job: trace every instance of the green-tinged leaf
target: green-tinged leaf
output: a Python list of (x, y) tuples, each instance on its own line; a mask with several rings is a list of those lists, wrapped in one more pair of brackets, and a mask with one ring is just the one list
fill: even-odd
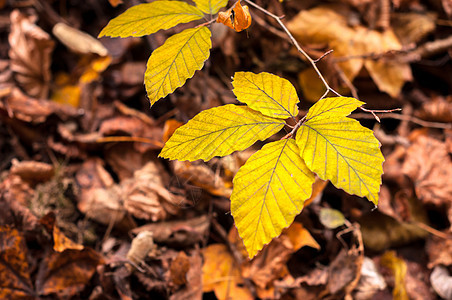
[(319, 218), (320, 222), (327, 228), (332, 229), (334, 229), (345, 224), (345, 218), (343, 214), (339, 211), (335, 209), (327, 208), (322, 208), (320, 209)]
[(131, 7), (122, 14), (110, 21), (104, 29), (100, 32), (99, 37), (105, 36), (116, 37), (139, 37), (157, 32), (158, 30), (171, 28), (181, 23), (186, 23), (195, 20), (201, 19), (204, 15), (198, 8), (181, 1), (155, 1), (151, 3), (141, 4)]
[(384, 158), (380, 150), (380, 144), (374, 136), (372, 131), (360, 125), (359, 121), (345, 117), (364, 103), (353, 98), (339, 97), (335, 98), (327, 98), (320, 100), (312, 106), (307, 115), (306, 120), (297, 133), (296, 141), (300, 149), (300, 153), (309, 169), (318, 174), (321, 179), (330, 180), (336, 187), (344, 189), (348, 193), (366, 197), (374, 203), (378, 205), (378, 193), (380, 188), (383, 171), (382, 165)]
[(216, 14), (219, 10), (227, 5), (228, 1), (229, 0), (194, 0), (195, 3), (198, 8), (202, 11), (207, 14), (212, 14), (210, 15)]
[(251, 108), (258, 111), (267, 116), (272, 117), (285, 119), (296, 116), (298, 112), (297, 105), (299, 101), (296, 91), (292, 84), (287, 80), (272, 74), (263, 72), (264, 73), (255, 74), (251, 72), (236, 72), (232, 83), (234, 87), (233, 91), (239, 101), (245, 103)]
[(204, 26), (196, 28), (187, 29), (168, 38), (165, 43), (154, 51), (148, 61), (144, 80), (147, 93), (152, 105), (161, 98), (173, 92), (177, 88), (184, 85), (185, 81), (193, 76), (196, 70), (200, 70), (210, 55), (211, 41), (211, 33), (209, 29)]
[(283, 229), (291, 224), (298, 213), (302, 210), (304, 201), (310, 197), (314, 180), (314, 175), (306, 166), (299, 154), (299, 149), (293, 139), (286, 139), (266, 144), (260, 151), (252, 155), (240, 169), (233, 180), (234, 187), (231, 197), (231, 212), (240, 235), (248, 252), (250, 258), (254, 257), (263, 246), (271, 241), (271, 239), (280, 235)]
[(253, 144), (258, 140), (264, 140), (282, 129), (285, 123), (281, 120), (267, 117), (245, 106), (239, 106), (230, 104), (228, 105), (212, 108), (201, 112), (192, 119), (185, 125), (177, 129), (171, 137), (166, 143), (160, 154), (161, 157), (172, 159), (193, 161), (198, 159), (209, 160), (215, 156), (224, 156), (238, 150), (244, 150)]

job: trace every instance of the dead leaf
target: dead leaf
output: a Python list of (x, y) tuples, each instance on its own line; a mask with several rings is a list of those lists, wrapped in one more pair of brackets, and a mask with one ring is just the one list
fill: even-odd
[(19, 10), (15, 10), (10, 14), (11, 24), (11, 31), (8, 38), (9, 44), (11, 47), (9, 51), (9, 56), (11, 60), (11, 69), (13, 70), (16, 80), (28, 95), (42, 99), (48, 98), (49, 85), (51, 78), (50, 68), (51, 60), (51, 54), (54, 48), (54, 43), (48, 34), (35, 25), (36, 17), (32, 16), (28, 17), (19, 12)]
[[(169, 300), (200, 300), (203, 298), (202, 279), (202, 258), (201, 254), (199, 250), (193, 250), (188, 257), (188, 264), (189, 268), (185, 275), (186, 283), (184, 287), (180, 289), (170, 296)], [(185, 263), (182, 264), (185, 265)]]
[(446, 239), (434, 236), (432, 236), (427, 240), (426, 249), (427, 254), (429, 258), (428, 268), (433, 268), (438, 265), (451, 266), (452, 264), (452, 239)]
[(145, 259), (152, 250), (156, 247), (154, 243), (153, 237), (153, 233), (150, 231), (141, 231), (132, 241), (131, 246), (127, 254), (127, 259), (131, 262), (134, 267), (138, 267), (144, 264)]
[(23, 161), (19, 162), (17, 159), (13, 159), (12, 162), (11, 173), (20, 176), (24, 180), (31, 183), (43, 182), (47, 181), (53, 177), (55, 173), (54, 167), (46, 163), (35, 161)]
[(165, 144), (175, 131), (178, 128), (184, 124), (174, 119), (170, 119), (166, 121), (163, 129), (163, 141)]
[(294, 222), (289, 228), (285, 229), (279, 237), (273, 240), (251, 261), (249, 266), (245, 267), (242, 273), (244, 277), (249, 278), (261, 289), (265, 289), (272, 288), (272, 282), (276, 279), (284, 277), (287, 272), (286, 264), (292, 254), (305, 245), (319, 250), (321, 248), (316, 241), (312, 237), (307, 229), (305, 229), (301, 223)]
[(119, 5), (123, 3), (123, 1), (121, 0), (108, 0), (111, 6), (116, 7)]
[(216, 22), (218, 23), (222, 23), (238, 32), (248, 28), (251, 24), (251, 16), (249, 12), (248, 6), (241, 6), (240, 0), (238, 0), (230, 9), (225, 12), (219, 12)]
[(375, 293), (386, 288), (386, 283), (383, 277), (378, 270), (373, 260), (368, 257), (364, 257), (363, 263), (361, 268), (361, 272), (360, 279), (357, 286), (354, 291), (353, 299), (360, 300), (364, 300), (373, 299)]
[[(449, 210), (452, 206), (452, 174), (452, 160), (449, 154), (445, 143), (424, 135), (420, 135), (416, 139), (408, 149), (406, 157), (401, 171), (413, 180), (417, 197), (424, 203), (434, 205), (441, 209)], [(452, 223), (452, 219), (448, 220)]]
[(186, 275), (190, 268), (190, 263), (188, 258), (186, 254), (182, 251), (180, 251), (175, 259), (171, 262), (170, 269), (170, 277), (172, 282), (176, 285), (183, 285), (187, 283), (187, 280)]
[(435, 14), (429, 13), (406, 12), (408, 13), (395, 13), (391, 14), (391, 24), (394, 31), (400, 41), (404, 45), (409, 45), (413, 43), (417, 43), (428, 34), (432, 32), (435, 29), (436, 25), (435, 23), (437, 18)]
[(22, 235), (18, 230), (7, 226), (0, 226), (0, 298), (5, 299), (35, 299), (37, 296), (34, 291), (30, 276), (30, 270), (27, 258), (27, 248), (24, 237)]
[(161, 175), (163, 172), (163, 167), (155, 161), (150, 161), (139, 170), (135, 171), (133, 178), (121, 182), (122, 193), (124, 200), (124, 207), (134, 216), (141, 219), (156, 221), (167, 219), (171, 215), (177, 214), (181, 207), (183, 207), (189, 202), (183, 197), (169, 192), (163, 183)]
[(176, 175), (190, 182), (196, 186), (204, 189), (214, 195), (221, 196), (229, 198), (232, 192), (232, 188), (227, 188), (222, 178), (218, 176), (205, 164), (201, 162), (175, 161), (172, 161), (171, 164)]
[[(302, 11), (288, 23), (288, 27), (296, 39), (305, 44), (328, 44), (330, 49), (335, 51), (331, 54), (346, 77), (351, 81), (357, 76), (364, 65), (380, 90), (386, 92), (393, 97), (397, 97), (404, 83), (412, 79), (411, 71), (408, 64), (399, 62), (384, 57), (380, 57), (375, 59), (365, 58), (366, 55), (381, 55), (390, 51), (403, 49), (401, 45), (391, 29), (386, 30), (382, 32), (371, 30), (362, 26), (353, 26), (348, 25), (346, 18), (334, 10), (336, 6), (319, 6), (309, 10)], [(302, 89), (307, 91), (311, 88), (309, 79), (303, 77), (302, 84)], [(313, 80), (318, 76), (314, 76)]]
[(440, 122), (448, 123), (452, 123), (452, 96), (443, 97), (442, 96), (433, 97), (433, 99), (423, 104), (421, 110), (416, 112), (416, 116), (420, 117), (421, 119)]
[(237, 266), (232, 256), (224, 244), (212, 244), (203, 250), (204, 262), (202, 269), (202, 273), (203, 291), (206, 292), (214, 291), (216, 296), (219, 300), (234, 299), (254, 299), (249, 291), (249, 290), (241, 286), (243, 283), (243, 279)]
[(76, 179), (81, 191), (79, 198), (78, 207), (80, 211), (96, 221), (106, 225), (112, 223), (119, 227), (127, 230), (136, 226), (126, 213), (120, 198), (120, 189), (115, 185), (111, 175), (104, 169), (101, 159), (89, 159), (83, 163), (76, 175)]
[(36, 288), (39, 294), (44, 296), (46, 295), (55, 294), (61, 297), (70, 297), (83, 290), (88, 282), (96, 271), (96, 267), (104, 262), (99, 254), (90, 248), (86, 248), (80, 251), (78, 250), (66, 250), (63, 252), (54, 252), (47, 256), (40, 264), (37, 276), (36, 284)]
[(68, 249), (73, 250), (83, 250), (84, 246), (80, 244), (74, 242), (63, 234), (60, 230), (55, 224), (54, 228), (53, 229), (53, 234), (54, 244), (53, 249), (57, 252), (62, 252)]
[(206, 235), (210, 225), (208, 216), (202, 214), (202, 216), (185, 220), (160, 222), (153, 223), (132, 229), (132, 233), (137, 234), (143, 231), (150, 231), (154, 233), (154, 241), (177, 247), (186, 247), (203, 241), (203, 240)]
[(52, 29), (53, 35), (62, 43), (72, 51), (77, 53), (84, 54), (91, 54), (89, 53), (97, 54), (100, 56), (108, 56), (108, 51), (102, 44), (99, 40), (84, 32), (83, 32), (64, 23), (56, 23)]
[(438, 295), (444, 299), (452, 299), (452, 276), (444, 266), (436, 266), (432, 272), (430, 276), (430, 281), (431, 283), (433, 288)]
[(398, 300), (409, 300), (405, 284), (405, 280), (407, 269), (406, 263), (401, 259), (397, 257), (395, 251), (389, 251), (385, 252), (381, 258), (381, 264), (386, 267), (390, 269), (394, 277), (393, 299)]

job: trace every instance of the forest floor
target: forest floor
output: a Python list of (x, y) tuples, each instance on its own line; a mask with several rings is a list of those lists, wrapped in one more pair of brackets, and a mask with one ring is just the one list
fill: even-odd
[[(232, 92), (231, 77), (238, 71), (269, 72), (287, 79), (295, 86), (301, 102), (299, 118), (303, 117), (326, 90), (310, 64), (296, 49), (276, 21), (250, 5), (252, 24), (247, 30), (237, 32), (219, 23), (211, 23), (213, 45), (206, 66), (173, 93), (150, 107), (143, 82), (148, 57), (170, 36), (194, 24), (186, 24), (141, 38), (95, 38), (110, 20), (140, 1), (65, 1), (59, 0), (3, 1), (0, 7), (0, 299), (7, 299), (421, 299), (452, 299), (452, 3), (447, 0), (383, 0), (297, 1), (257, 0), (258, 5), (279, 16), (312, 59), (321, 58), (317, 65), (331, 87), (343, 95), (359, 98), (367, 109), (391, 111), (377, 114), (379, 121), (370, 113), (357, 110), (350, 116), (375, 132), (385, 159), (378, 207), (366, 199), (348, 194), (329, 183), (316, 178), (313, 194), (293, 224), (250, 261), (238, 234), (230, 210), (231, 180), (246, 160), (263, 145), (259, 142), (247, 150), (208, 161), (183, 162), (160, 159), (158, 154), (175, 129), (205, 109), (238, 102)], [(272, 140), (282, 139), (286, 132), (280, 132)]]

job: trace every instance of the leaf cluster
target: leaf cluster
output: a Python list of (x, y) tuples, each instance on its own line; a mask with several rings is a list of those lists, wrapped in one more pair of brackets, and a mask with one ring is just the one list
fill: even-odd
[[(378, 204), (378, 193), (381, 181), (383, 157), (380, 151), (380, 146), (372, 131), (360, 125), (358, 121), (347, 117), (351, 112), (364, 103), (353, 98), (341, 97), (334, 97), (319, 100), (286, 138), (265, 144), (261, 149), (251, 156), (234, 177), (231, 199), (231, 211), (240, 235), (251, 259), (266, 244), (292, 223), (295, 217), (302, 210), (305, 200), (311, 196), (315, 174), (323, 180), (329, 180), (336, 186), (351, 194), (366, 197), (374, 203)], [(277, 133), (286, 125), (285, 120), (289, 118), (296, 119), (299, 100), (294, 87), (290, 82), (273, 74), (265, 73), (237, 72), (232, 83), (237, 99), (247, 106), (231, 104), (206, 110), (200, 113), (187, 123), (175, 131), (162, 150), (160, 156), (164, 158), (192, 161), (198, 159), (208, 160), (216, 156), (225, 156), (235, 151), (244, 150), (259, 140), (264, 140)]]
[[(353, 194), (366, 197), (377, 205), (384, 159), (379, 148), (379, 144), (371, 130), (363, 127), (357, 121), (347, 117), (351, 112), (365, 103), (353, 98), (339, 97), (321, 99), (313, 105), (306, 116), (297, 121), (299, 99), (295, 89), (289, 81), (269, 73), (236, 72), (233, 79), (234, 93), (239, 101), (246, 105), (226, 105), (205, 110), (177, 130), (166, 143), (160, 154), (163, 158), (193, 161), (199, 159), (207, 161), (216, 156), (224, 156), (248, 148), (258, 140), (262, 141), (281, 131), (289, 118), (297, 122), (290, 133), (280, 140), (266, 144), (248, 159), (235, 176), (230, 208), (238, 231), (251, 258), (285, 228), (291, 224), (304, 205), (304, 201), (311, 196), (315, 174), (323, 180), (330, 180), (335, 186)], [(168, 38), (163, 45), (155, 50), (150, 56), (144, 78), (146, 90), (152, 105), (160, 99), (173, 92), (202, 68), (212, 46), (210, 30), (206, 26), (208, 22), (195, 27), (187, 29)], [(185, 23), (203, 18), (205, 14), (215, 14), (227, 4), (227, 0), (195, 0), (196, 7), (180, 1), (161, 0), (134, 6), (110, 22), (98, 36), (126, 37), (147, 35)], [(219, 14), (217, 21), (237, 31), (248, 28), (251, 20), (247, 6), (242, 6), (238, 0), (228, 11)]]

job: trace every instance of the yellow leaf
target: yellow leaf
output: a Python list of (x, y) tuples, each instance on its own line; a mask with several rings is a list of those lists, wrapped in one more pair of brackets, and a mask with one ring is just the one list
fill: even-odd
[(337, 188), (341, 188), (351, 194), (366, 197), (377, 205), (378, 201), (378, 193), (380, 188), (383, 171), (382, 164), (384, 160), (378, 140), (374, 136), (372, 131), (360, 125), (359, 121), (345, 117), (364, 103), (353, 98), (337, 97), (322, 99), (312, 106), (307, 115), (306, 120), (298, 131), (296, 137), (296, 141), (300, 149), (300, 153), (309, 169), (316, 173), (322, 179), (331, 181)]
[(228, 0), (194, 0), (195, 3), (198, 8), (202, 11), (207, 14), (216, 14), (219, 10), (220, 9), (226, 6), (228, 2)]
[(204, 15), (198, 8), (181, 1), (164, 1), (155, 1), (151, 3), (140, 4), (132, 7), (127, 10), (122, 14), (110, 21), (107, 25), (100, 33), (98, 37), (108, 36), (113, 37), (139, 37), (152, 34), (162, 29), (168, 29), (182, 23), (186, 23), (195, 20), (201, 19)]
[(394, 278), (394, 282), (393, 299), (398, 300), (407, 300), (409, 299), (407, 291), (406, 286), (405, 280), (407, 271), (407, 266), (404, 260), (397, 257), (395, 251), (387, 251), (382, 255), (381, 260), (381, 264), (391, 270), (393, 274)]
[(171, 137), (166, 143), (160, 154), (161, 157), (172, 159), (193, 161), (198, 159), (209, 160), (215, 156), (224, 156), (238, 150), (244, 150), (253, 144), (258, 140), (264, 140), (282, 129), (285, 123), (281, 120), (267, 117), (245, 106), (239, 106), (230, 104), (228, 105), (212, 108), (201, 112), (192, 119), (185, 125), (177, 129)]
[(202, 269), (202, 280), (203, 284), (202, 286), (203, 292), (207, 292), (214, 291), (216, 296), (219, 300), (228, 299), (239, 299), (243, 300), (250, 299), (254, 299), (248, 289), (243, 286), (243, 279), (240, 273), (239, 267), (236, 264), (232, 256), (225, 245), (221, 244), (213, 244), (203, 250), (204, 262)]
[(234, 188), (231, 197), (231, 212), (234, 218), (236, 226), (246, 248), (250, 258), (254, 257), (260, 249), (273, 238), (281, 234), (281, 231), (292, 223), (295, 217), (303, 208), (304, 200), (310, 197), (314, 180), (314, 175), (306, 166), (300, 156), (299, 149), (293, 139), (286, 139), (266, 144), (260, 151), (252, 155), (241, 168), (233, 180)]
[(177, 88), (184, 85), (185, 81), (193, 76), (195, 71), (201, 69), (208, 58), (210, 54), (211, 42), (211, 32), (207, 27), (203, 27), (187, 29), (168, 38), (165, 43), (154, 51), (148, 61), (145, 76), (145, 85), (148, 96), (152, 105), (161, 98), (173, 92)]
[(239, 101), (245, 103), (251, 108), (258, 111), (267, 116), (272, 117), (285, 119), (296, 116), (298, 112), (297, 105), (299, 101), (296, 91), (292, 84), (287, 80), (266, 72), (256, 74), (249, 72), (236, 72), (232, 83), (234, 87), (233, 91)]

